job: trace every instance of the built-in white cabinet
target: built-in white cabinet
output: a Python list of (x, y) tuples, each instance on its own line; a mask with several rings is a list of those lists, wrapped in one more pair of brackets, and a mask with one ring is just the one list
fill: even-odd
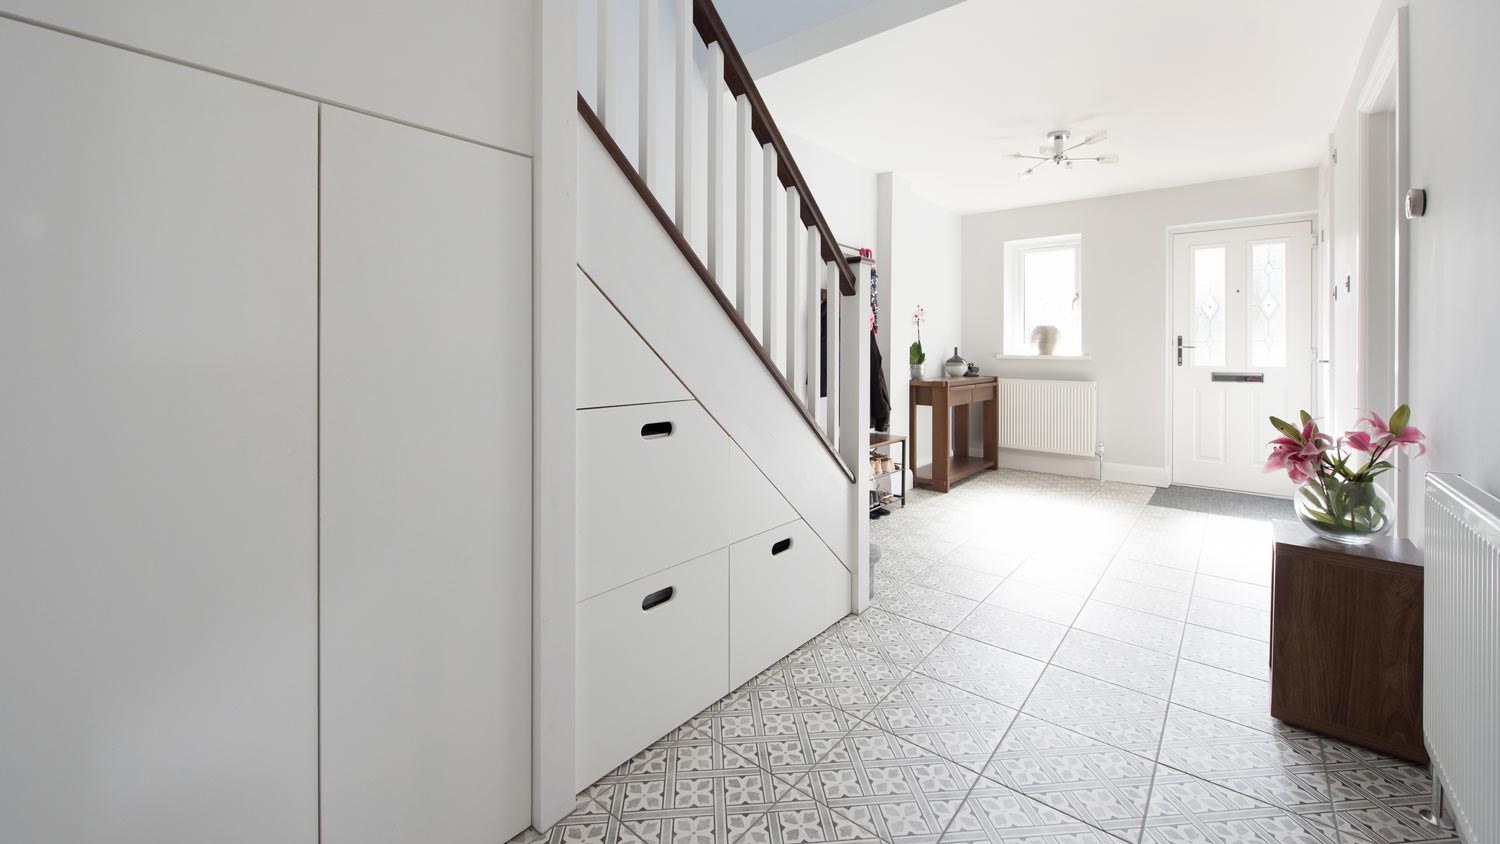
[(260, 0), (253, 2), (205, 2), (201, 0), (0, 0), (0, 11), (363, 110), (525, 153), (532, 151), (534, 66), (537, 57), (534, 0)]
[(850, 610), (850, 573), (806, 523), (798, 520), (741, 541), (730, 547), (729, 610), (730, 685), (738, 686), (830, 626)]
[(581, 409), (690, 400), (693, 396), (583, 272), (579, 269), (577, 277), (577, 358), (580, 364), (576, 379), (577, 408)]
[(312, 844), (317, 841), (317, 107), (308, 101), (7, 20), (0, 20), (0, 416), (0, 806), (0, 840), (10, 844), (149, 842), (153, 844)]
[(727, 546), (730, 541), (726, 515), (729, 439), (697, 401), (681, 401), (578, 411), (577, 432), (578, 600), (584, 600), (675, 564)]
[[(24, 23), (0, 18), (0, 402), (0, 842), (11, 843), (488, 844), (507, 841), (531, 821), (531, 160), (521, 156)], [(110, 18), (106, 4), (58, 3), (43, 10)]]
[(577, 604), (577, 786), (582, 789), (728, 692), (729, 554), (728, 549), (720, 549)]
[(531, 456), (530, 165), (521, 157), (339, 109), (323, 107), (321, 137), (321, 657), (322, 841), (326, 844), (433, 843), (495, 844), (526, 828), (530, 818)]

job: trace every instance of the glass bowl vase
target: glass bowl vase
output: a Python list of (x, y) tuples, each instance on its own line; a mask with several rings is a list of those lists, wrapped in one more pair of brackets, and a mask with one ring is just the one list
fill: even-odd
[(1301, 522), (1317, 535), (1331, 541), (1349, 545), (1363, 545), (1388, 533), (1392, 526), (1391, 498), (1381, 486), (1372, 481), (1352, 481), (1336, 478), (1315, 478), (1301, 485), (1295, 497), (1295, 510)]

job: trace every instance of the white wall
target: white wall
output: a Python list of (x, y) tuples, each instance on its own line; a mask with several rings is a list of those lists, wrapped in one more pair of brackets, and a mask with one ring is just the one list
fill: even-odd
[[(942, 364), (961, 343), (962, 218), (913, 193), (909, 182), (898, 174), (886, 173), (879, 176), (879, 246), (877, 252), (881, 270), (881, 346), (891, 397), (891, 432), (911, 435), (909, 409), (909, 348), (918, 336), (912, 317), (918, 305), (924, 308), (927, 317), (920, 333), (927, 358), (924, 368), (926, 377), (940, 377)], [(912, 468), (932, 462), (932, 420), (930, 408), (918, 408), (915, 446), (911, 454)]]
[[(1005, 377), (1098, 381), (1100, 437), (1104, 444), (1106, 479), (1165, 484), (1168, 469), (1167, 436), (1168, 354), (1166, 236), (1168, 227), (1315, 210), (1318, 203), (1318, 176), (1315, 168), (1176, 188), (967, 216), (963, 220), (963, 336), (969, 358), (978, 361), (982, 373)], [(1006, 241), (1072, 233), (1083, 236), (1084, 343), (1088, 361), (997, 361), (993, 355), (1002, 349), (1003, 303), (1003, 246)], [(1035, 460), (1027, 457), (1024, 466), (1091, 477), (1097, 469), (1094, 461), (1051, 457)], [(1022, 465), (1019, 456), (1002, 453), (1002, 464)]]
[(533, 0), (433, 0), (416, 4), (402, 0), (261, 0), (251, 3), (222, 3), (187, 0), (0, 0), (0, 12), (322, 99), (524, 153), (532, 151), (532, 86)]
[(1410, 185), (1428, 190), (1428, 215), (1411, 223), (1410, 359), (1410, 397), (1416, 423), (1430, 436), (1430, 452), (1405, 475), (1411, 491), (1412, 538), (1422, 540), (1421, 477), (1426, 471), (1459, 473), (1492, 494), (1500, 494), (1500, 450), (1493, 442), (1494, 421), (1500, 414), (1500, 378), (1492, 367), (1496, 346), (1494, 323), (1500, 312), (1500, 285), (1496, 284), (1495, 255), (1500, 243), (1500, 166), (1493, 154), (1493, 140), (1500, 132), (1500, 109), (1496, 109), (1493, 80), (1500, 77), (1500, 56), (1494, 49), (1493, 34), (1500, 30), (1500, 6), (1489, 2), (1414, 3), (1410, 8)]

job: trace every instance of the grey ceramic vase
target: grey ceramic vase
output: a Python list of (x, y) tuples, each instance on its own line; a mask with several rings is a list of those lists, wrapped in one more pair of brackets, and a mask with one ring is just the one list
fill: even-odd
[(958, 354), (958, 348), (955, 346), (953, 356), (944, 362), (944, 371), (950, 377), (958, 377), (964, 375), (968, 367), (968, 362)]

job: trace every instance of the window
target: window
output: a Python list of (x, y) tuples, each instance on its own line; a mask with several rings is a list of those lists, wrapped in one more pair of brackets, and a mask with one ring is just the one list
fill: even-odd
[(1038, 355), (1043, 353), (1043, 346), (1055, 329), (1055, 343), (1050, 354), (1058, 356), (1080, 356), (1084, 354), (1082, 330), (1081, 235), (1068, 235), (1006, 243), (1004, 353), (1011, 355)]

